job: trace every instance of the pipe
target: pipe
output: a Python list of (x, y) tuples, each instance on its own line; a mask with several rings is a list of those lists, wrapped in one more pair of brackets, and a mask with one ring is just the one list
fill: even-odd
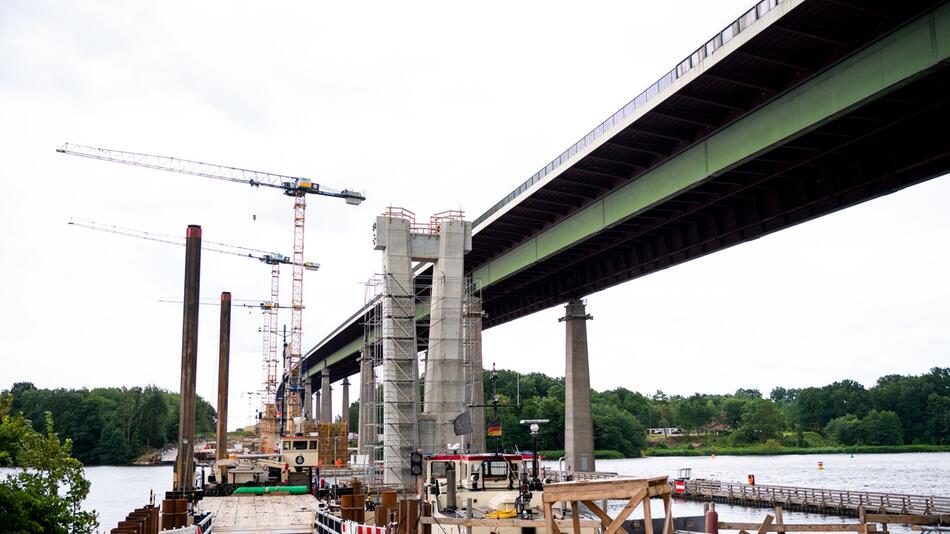
[(454, 463), (447, 463), (445, 474), (446, 474), (446, 482), (447, 486), (446, 499), (446, 510), (455, 510), (457, 507), (456, 491), (457, 493), (456, 475)]
[(245, 494), (262, 495), (277, 492), (286, 492), (293, 495), (303, 494), (307, 494), (308, 490), (307, 486), (256, 486), (252, 487), (248, 486), (243, 486), (235, 489), (234, 494)]
[[(230, 332), (231, 320), (231, 292), (222, 292), (220, 299), (220, 321), (218, 381), (217, 416), (216, 460), (228, 459), (227, 448), (227, 428), (229, 365)], [(226, 467), (221, 466), (221, 473), (215, 473), (219, 480), (225, 480)]]
[(194, 490), (194, 462), (196, 374), (198, 331), (198, 313), (200, 281), (201, 229), (199, 225), (189, 225), (186, 232), (186, 249), (184, 283), (182, 346), (182, 353), (180, 379), (180, 392), (178, 454), (176, 464), (174, 489), (181, 491)]

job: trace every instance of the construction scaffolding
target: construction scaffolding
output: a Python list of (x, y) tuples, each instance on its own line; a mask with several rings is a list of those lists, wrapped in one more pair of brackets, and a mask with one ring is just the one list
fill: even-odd
[(467, 275), (465, 280), (463, 304), (463, 339), (464, 403), (470, 413), (473, 433), (463, 436), (462, 446), (464, 450), (472, 452), (487, 452), (485, 433), (486, 429), (484, 411), (485, 402), (483, 380), (482, 339), (482, 319), (484, 315), (480, 285), (478, 281)]
[(359, 437), (359, 453), (361, 462), (366, 468), (363, 483), (369, 488), (382, 486), (383, 480), (381, 465), (383, 461), (382, 442), (382, 391), (381, 368), (383, 360), (383, 351), (382, 340), (379, 334), (382, 330), (382, 277), (378, 275), (366, 282), (365, 303), (368, 308), (364, 324), (363, 343), (361, 350), (360, 412), (358, 433)]

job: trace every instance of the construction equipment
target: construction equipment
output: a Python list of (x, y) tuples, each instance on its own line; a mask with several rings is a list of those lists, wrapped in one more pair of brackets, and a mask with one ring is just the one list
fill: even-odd
[[(289, 309), (291, 306), (277, 304), (269, 301), (262, 301), (258, 299), (232, 299), (232, 306), (237, 307), (252, 308), (259, 309), (265, 312), (276, 309)], [(203, 298), (199, 300), (199, 305), (219, 306), (221, 301), (213, 299)], [(167, 298), (163, 297), (157, 300), (161, 303), (168, 303), (181, 304), (183, 301), (177, 298)]]
[[(276, 448), (276, 420), (271, 420), (266, 417), (266, 413), (276, 413), (276, 408), (267, 406), (276, 404), (278, 354), (277, 337), (278, 309), (288, 307), (278, 305), (280, 264), (298, 265), (285, 255), (279, 253), (218, 242), (202, 240), (202, 249), (257, 260), (271, 267), (271, 299), (267, 302), (257, 302), (256, 306), (264, 310), (262, 384), (262, 395), (261, 417), (264, 422), (261, 429), (262, 443), (270, 448)], [(69, 225), (136, 238), (183, 246), (186, 240), (182, 237), (145, 231), (87, 220), (70, 219)], [(302, 262), (302, 268), (308, 270), (317, 270), (320, 264), (312, 262)]]
[[(247, 184), (256, 187), (267, 187), (280, 190), (294, 199), (294, 210), (292, 308), (290, 359), (285, 388), (285, 398), (289, 399), (289, 420), (292, 425), (298, 425), (303, 402), (302, 395), (303, 387), (300, 379), (302, 356), (302, 339), (304, 226), (306, 206), (306, 195), (313, 194), (344, 199), (349, 205), (357, 205), (366, 199), (364, 195), (351, 189), (337, 190), (324, 187), (308, 178), (287, 176), (170, 157), (106, 149), (66, 143), (58, 148), (56, 152), (94, 159)], [(291, 428), (293, 434), (296, 428)]]

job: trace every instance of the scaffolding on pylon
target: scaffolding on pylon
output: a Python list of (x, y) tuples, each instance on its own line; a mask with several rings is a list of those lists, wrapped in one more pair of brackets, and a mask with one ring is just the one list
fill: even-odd
[(467, 451), (476, 452), (486, 452), (485, 441), (484, 395), (481, 332), (483, 313), (480, 283), (469, 275), (465, 280), (463, 303), (463, 337), (464, 401), (470, 412), (473, 433), (463, 437), (462, 448)]

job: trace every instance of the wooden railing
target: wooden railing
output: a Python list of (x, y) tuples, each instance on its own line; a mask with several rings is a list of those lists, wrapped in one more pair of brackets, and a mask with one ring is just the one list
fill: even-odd
[(857, 515), (862, 509), (868, 513), (909, 514), (950, 514), (950, 497), (905, 494), (867, 491), (841, 490), (771, 485), (752, 485), (701, 479), (685, 481), (685, 493), (676, 494), (687, 498), (766, 507), (779, 505), (789, 509), (851, 515)]

